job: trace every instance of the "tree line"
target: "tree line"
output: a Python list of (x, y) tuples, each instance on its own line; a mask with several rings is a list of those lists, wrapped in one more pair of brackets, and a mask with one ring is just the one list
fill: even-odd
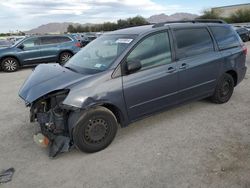
[(210, 10), (204, 10), (202, 15), (198, 18), (203, 19), (221, 19), (227, 22), (228, 23), (239, 23), (250, 22), (250, 9), (240, 9), (233, 13), (228, 17), (227, 18), (223, 17), (220, 16), (220, 12), (216, 11), (212, 9)]
[(118, 22), (105, 22), (102, 24), (97, 24), (84, 26), (80, 25), (75, 26), (71, 25), (68, 26), (67, 31), (71, 33), (84, 32), (94, 32), (107, 31), (111, 31), (119, 29), (128, 28), (128, 27), (145, 25), (149, 24), (146, 20), (146, 19), (140, 16), (136, 16), (136, 17), (125, 19), (120, 19), (116, 21)]
[[(90, 32), (111, 31), (126, 28), (134, 26), (138, 26), (150, 24), (146, 21), (146, 19), (141, 16), (137, 16), (132, 18), (124, 19), (120, 19), (115, 22), (105, 22), (102, 24), (96, 24), (84, 26), (82, 25), (72, 26), (74, 25), (69, 25), (67, 29), (67, 32), (73, 33), (82, 32)], [(219, 12), (212, 9), (210, 10), (204, 10), (201, 16), (197, 17), (200, 19), (220, 19), (224, 20), (228, 23), (237, 23), (250, 22), (250, 9), (240, 9), (233, 13), (228, 17), (221, 17)]]
[(26, 34), (24, 32), (20, 31), (19, 32), (13, 33), (0, 33), (0, 37), (11, 36), (13, 35), (18, 36), (23, 36)]

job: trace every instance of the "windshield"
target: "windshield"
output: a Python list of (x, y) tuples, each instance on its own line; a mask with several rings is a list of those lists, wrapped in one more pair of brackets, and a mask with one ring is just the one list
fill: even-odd
[(69, 68), (76, 71), (81, 73), (92, 74), (96, 73), (101, 72), (108, 69), (119, 56), (131, 43), (135, 37), (134, 35), (103, 35), (90, 43), (86, 46), (80, 51), (71, 58), (65, 65), (66, 68)]
[(23, 40), (27, 38), (25, 37), (20, 39), (19, 39), (11, 46), (13, 47), (22, 42), (23, 41), (25, 41)]

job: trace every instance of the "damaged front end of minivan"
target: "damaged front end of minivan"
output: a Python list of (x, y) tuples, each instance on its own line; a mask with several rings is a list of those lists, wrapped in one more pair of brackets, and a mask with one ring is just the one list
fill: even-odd
[(68, 95), (70, 91), (69, 86), (78, 82), (86, 78), (84, 75), (78, 74), (67, 69), (57, 64), (49, 64), (47, 65), (40, 65), (36, 67), (20, 89), (19, 96), (26, 102), (26, 106), (30, 107), (30, 122), (36, 122), (40, 125), (35, 127), (34, 141), (43, 147), (49, 147), (49, 156), (54, 157), (59, 153), (68, 151), (73, 144), (71, 139), (67, 121), (70, 113), (79, 109), (63, 104), (63, 102)]
[(70, 111), (69, 109), (65, 109), (65, 105), (62, 104), (62, 102), (66, 97), (70, 90), (62, 90), (60, 91), (54, 92), (46, 95), (38, 100), (34, 102), (30, 105), (30, 122), (39, 122), (39, 128), (36, 132), (34, 136), (34, 141), (41, 146), (45, 147), (49, 147), (49, 156), (54, 157), (58, 154), (62, 152), (67, 152), (73, 144), (70, 138), (68, 127), (68, 123), (67, 122)]
[[(123, 97), (120, 84), (104, 85), (105, 81), (110, 79), (110, 76), (113, 70), (108, 71), (104, 73), (96, 74), (79, 73), (64, 66), (57, 64), (41, 64), (36, 67), (21, 87), (19, 91), (19, 96), (24, 100), (26, 105), (30, 108), (30, 121), (34, 123), (36, 131), (35, 130), (34, 141), (43, 147), (49, 147), (49, 157), (54, 157), (61, 153), (69, 151), (74, 145), (82, 151), (91, 152), (99, 151), (109, 145), (115, 136), (117, 128), (117, 120), (112, 111), (100, 106), (106, 104), (113, 104), (113, 102), (109, 103), (109, 99), (113, 99), (117, 101), (122, 101)], [(116, 79), (117, 84), (121, 81)], [(77, 130), (81, 128), (85, 130)], [(108, 93), (106, 88), (109, 88)], [(87, 149), (82, 148), (86, 146)]]

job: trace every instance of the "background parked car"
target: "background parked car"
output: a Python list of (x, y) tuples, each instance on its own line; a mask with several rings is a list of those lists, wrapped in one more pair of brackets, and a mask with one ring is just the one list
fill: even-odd
[(81, 46), (79, 47), (83, 47), (82, 43), (83, 39), (84, 38), (80, 35), (82, 34), (77, 33), (72, 33), (74, 34), (69, 34), (74, 38), (79, 42), (80, 42)]
[(244, 26), (244, 29), (245, 27), (248, 31), (249, 39), (250, 41), (250, 26)]
[(82, 37), (83, 38), (81, 42), (82, 42), (82, 46), (85, 46), (89, 43), (97, 38), (97, 36), (93, 34), (86, 34), (82, 35)]
[(244, 26), (245, 27), (250, 33), (250, 26)]
[(249, 32), (245, 27), (234, 27), (234, 28), (241, 38), (243, 42), (246, 42), (250, 39)]
[(55, 61), (63, 64), (69, 60), (72, 56), (80, 50), (81, 44), (75, 38), (68, 35), (49, 35), (45, 36), (35, 36), (27, 37), (17, 42), (11, 47), (7, 48), (0, 49), (0, 62), (2, 70), (8, 72), (13, 72), (18, 70), (22, 66), (36, 64), (40, 63), (55, 62)]
[(75, 33), (69, 34), (72, 36), (78, 41), (81, 43), (81, 47), (84, 47), (85, 46), (92, 41), (98, 37), (102, 35), (102, 33), (98, 32), (99, 33), (94, 33), (91, 32), (87, 33)]

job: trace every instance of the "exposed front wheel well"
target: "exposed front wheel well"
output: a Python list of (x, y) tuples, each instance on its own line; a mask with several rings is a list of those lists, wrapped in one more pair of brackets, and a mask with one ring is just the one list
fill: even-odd
[[(103, 107), (111, 111), (116, 118), (118, 123), (119, 123), (121, 127), (125, 127), (126, 125), (126, 123), (123, 115), (121, 111), (115, 106), (111, 104), (104, 103), (96, 106), (90, 107), (90, 109), (99, 107)], [(73, 111), (69, 114), (68, 119), (68, 126), (70, 137), (72, 137), (72, 132), (74, 128), (77, 123), (81, 118), (81, 116), (85, 113), (87, 113), (89, 109), (87, 109), (85, 110)]]
[(114, 114), (117, 119), (118, 123), (122, 126), (121, 127), (125, 126), (124, 123), (124, 118), (122, 112), (115, 106), (111, 104), (102, 104), (104, 105), (100, 105), (108, 109)]
[(237, 84), (238, 76), (237, 77), (237, 72), (233, 70), (230, 70), (226, 72), (228, 74), (232, 76), (234, 81), (234, 86), (238, 85)]
[(105, 148), (112, 142), (116, 134), (118, 126), (116, 117), (114, 115), (110, 110), (104, 107), (100, 106), (96, 106), (96, 107), (91, 108), (85, 113), (83, 113), (72, 131), (72, 135), (74, 144), (78, 149), (84, 152), (92, 153), (93, 152), (97, 152), (104, 149)]

